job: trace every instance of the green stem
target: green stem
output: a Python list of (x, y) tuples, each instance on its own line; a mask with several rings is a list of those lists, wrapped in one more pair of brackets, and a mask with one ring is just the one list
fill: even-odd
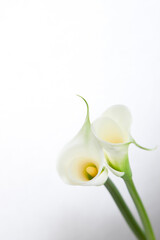
[(136, 235), (137, 239), (142, 240), (146, 240), (146, 238), (143, 232), (136, 221), (130, 210), (126, 204), (120, 193), (114, 184), (111, 180), (112, 179), (108, 178), (104, 185), (105, 185), (106, 189), (107, 188), (114, 200), (121, 213), (125, 219), (127, 223), (135, 235)]
[(145, 233), (147, 240), (154, 240), (157, 238), (155, 238), (153, 230), (148, 216), (143, 204), (141, 200), (134, 184), (132, 178), (126, 179), (124, 178), (125, 183), (132, 198), (138, 211), (140, 217), (144, 227)]

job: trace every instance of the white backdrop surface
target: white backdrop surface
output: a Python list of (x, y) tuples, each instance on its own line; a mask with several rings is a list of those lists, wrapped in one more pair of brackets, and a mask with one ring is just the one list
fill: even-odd
[[(0, 227), (0, 239), (5, 240), (82, 240), (98, 239), (100, 240), (135, 239), (116, 207), (109, 194), (104, 187), (76, 187), (65, 185), (59, 177), (56, 171), (56, 161), (61, 148), (75, 135), (82, 125), (85, 117), (86, 110), (83, 102), (74, 95), (79, 94), (89, 101), (92, 121), (108, 107), (116, 103), (128, 105), (133, 116), (132, 134), (139, 143), (147, 147), (152, 147), (160, 144), (160, 2), (156, 0), (139, 1), (115, 0), (83, 0), (79, 1), (71, 0), (0, 0), (0, 6)], [(157, 238), (160, 239), (159, 223), (160, 219), (160, 176), (160, 148), (153, 152), (146, 152), (131, 145), (129, 153), (133, 174), (136, 185), (150, 216)], [(136, 214), (134, 206), (123, 184), (122, 180), (111, 175), (123, 193), (132, 210)]]

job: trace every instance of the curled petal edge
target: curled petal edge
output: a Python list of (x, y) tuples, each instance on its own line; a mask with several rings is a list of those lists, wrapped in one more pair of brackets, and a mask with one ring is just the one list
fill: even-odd
[(110, 163), (106, 152), (105, 151), (104, 149), (104, 153), (106, 161), (105, 163), (107, 168), (115, 175), (118, 177), (123, 177), (125, 174), (125, 172), (123, 172), (116, 170), (110, 166)]
[(81, 184), (78, 185), (89, 186), (98, 186), (102, 185), (107, 181), (108, 177), (108, 169), (105, 167), (104, 167), (101, 173), (96, 177), (89, 181), (85, 182), (84, 182)]

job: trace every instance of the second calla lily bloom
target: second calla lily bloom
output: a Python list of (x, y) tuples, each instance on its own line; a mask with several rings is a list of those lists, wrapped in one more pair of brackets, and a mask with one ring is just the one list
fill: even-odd
[(130, 130), (132, 119), (129, 109), (126, 106), (122, 105), (114, 105), (104, 112), (101, 117), (95, 120), (92, 125), (92, 129), (94, 133), (97, 138), (101, 143), (102, 147), (104, 148), (104, 152), (106, 159), (108, 167), (114, 174), (120, 177), (125, 176), (126, 178), (131, 176), (132, 175), (131, 170), (129, 165), (128, 154), (128, 148), (130, 143), (134, 143), (135, 144), (139, 147), (146, 150), (150, 150), (151, 149), (144, 148), (137, 144), (130, 134)]
[(74, 138), (64, 149), (61, 154), (58, 160), (58, 171), (60, 175), (65, 182), (69, 184), (76, 185), (102, 185), (107, 180), (108, 176), (108, 172), (105, 166), (105, 159), (102, 148), (99, 142), (95, 136), (92, 132), (89, 117), (89, 108), (86, 100), (82, 98), (86, 102), (87, 106), (87, 114), (85, 122), (78, 134)]

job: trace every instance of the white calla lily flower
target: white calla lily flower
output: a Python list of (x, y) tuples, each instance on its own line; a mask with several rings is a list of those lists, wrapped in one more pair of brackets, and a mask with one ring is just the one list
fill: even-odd
[(104, 155), (103, 150), (99, 142), (95, 136), (92, 132), (89, 117), (89, 109), (88, 104), (85, 99), (81, 97), (85, 102), (87, 106), (87, 114), (85, 122), (78, 134), (74, 137), (72, 141), (66, 145), (59, 157), (57, 166), (59, 174), (66, 183), (74, 185), (87, 185), (87, 186), (91, 185), (95, 186), (101, 185), (105, 183), (108, 177), (108, 171), (105, 165), (106, 161)]
[(92, 129), (94, 133), (97, 138), (101, 143), (102, 147), (104, 148), (104, 152), (106, 159), (108, 167), (114, 174), (120, 177), (124, 176), (125, 174), (125, 177), (129, 177), (132, 175), (131, 172), (128, 159), (128, 148), (130, 143), (133, 143), (139, 147), (146, 150), (152, 150), (150, 149), (144, 148), (137, 144), (130, 134), (130, 129), (132, 121), (132, 117), (130, 112), (128, 108), (126, 106), (122, 105), (114, 105), (104, 112), (101, 117), (95, 120), (92, 125)]

